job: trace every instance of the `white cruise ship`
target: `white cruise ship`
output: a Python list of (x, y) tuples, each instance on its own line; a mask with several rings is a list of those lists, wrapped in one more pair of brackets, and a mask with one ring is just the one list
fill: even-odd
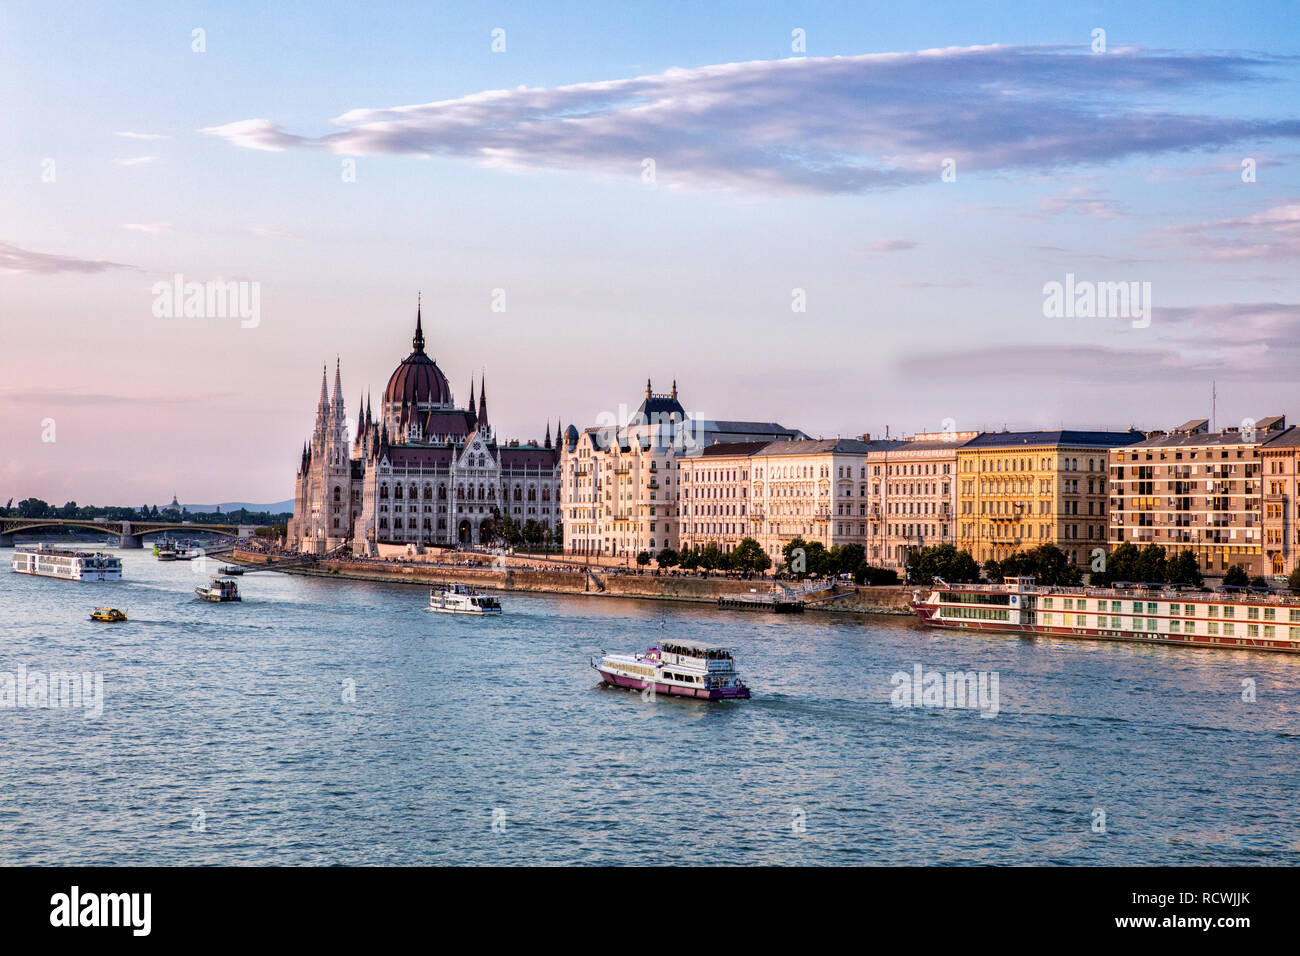
[(80, 581), (119, 581), (123, 575), (120, 557), (99, 552), (85, 552), (68, 549), (52, 548), (39, 545), (31, 548), (18, 548), (13, 555), (11, 565), (13, 572)]

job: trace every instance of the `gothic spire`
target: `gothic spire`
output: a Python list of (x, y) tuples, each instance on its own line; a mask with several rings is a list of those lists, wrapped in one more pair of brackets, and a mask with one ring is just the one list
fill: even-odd
[(478, 420), (480, 427), (488, 426), (488, 418), (486, 406), (485, 383), (485, 373), (480, 380), (480, 395), (478, 409)]
[(476, 414), (476, 408), (473, 378), (471, 374), (471, 384), (469, 392), (470, 399), (469, 400), (469, 411), (472, 415)]
[(552, 445), (551, 433), (549, 424), (549, 420), (547, 423), (544, 446), (546, 449), (550, 449)]
[(417, 324), (413, 341), (413, 347), (416, 352), (424, 353), (425, 340), (422, 328), (422, 322), (420, 298), (418, 296), (417, 301)]

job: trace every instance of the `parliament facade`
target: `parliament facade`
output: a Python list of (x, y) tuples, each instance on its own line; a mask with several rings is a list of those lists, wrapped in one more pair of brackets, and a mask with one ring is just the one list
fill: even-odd
[(560, 537), (559, 423), (553, 446), (548, 425), (544, 444), (499, 443), (489, 419), (485, 383), (481, 381), (476, 402), (472, 380), (467, 408), (456, 404), (446, 375), (426, 353), (419, 307), (411, 352), (392, 373), (376, 414), (368, 397), (357, 409), (356, 429), (349, 438), (338, 364), (331, 398), (324, 371), (314, 431), (302, 450), (295, 483), (294, 514), (286, 532), (289, 549), (318, 554), (346, 551), (359, 555), (379, 554), (379, 545), (442, 546), (490, 544), (508, 518), (521, 527), (532, 519), (551, 536)]

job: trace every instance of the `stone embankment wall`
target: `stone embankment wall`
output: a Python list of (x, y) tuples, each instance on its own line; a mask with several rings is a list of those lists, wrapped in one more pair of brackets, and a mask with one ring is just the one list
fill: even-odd
[[(771, 586), (767, 582), (646, 574), (587, 574), (582, 572), (436, 566), (422, 563), (346, 561), (323, 560), (311, 567), (286, 568), (286, 572), (358, 580), (420, 584), (460, 582), (484, 589), (545, 593), (584, 594), (594, 596), (715, 603), (719, 596), (766, 592)], [(833, 599), (809, 602), (808, 611), (909, 614), (910, 587), (864, 587), (848, 590)], [(266, 564), (265, 554), (235, 550), (231, 556), (236, 562)]]

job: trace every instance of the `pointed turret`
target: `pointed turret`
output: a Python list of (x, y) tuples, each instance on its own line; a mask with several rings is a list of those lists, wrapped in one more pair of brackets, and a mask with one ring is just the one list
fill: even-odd
[(552, 447), (552, 442), (549, 421), (547, 424), (544, 443), (544, 448), (549, 449)]
[(486, 405), (485, 384), (485, 374), (480, 380), (480, 393), (478, 409), (478, 424), (480, 428), (488, 427), (489, 423)]
[(470, 397), (468, 410), (472, 416), (476, 416), (476, 407), (474, 387), (473, 380), (473, 376), (471, 376), (471, 384), (469, 392)]
[(414, 336), (412, 342), (414, 351), (422, 353), (424, 352), (425, 341), (422, 329), (422, 307), (418, 297), (417, 304), (417, 324)]

